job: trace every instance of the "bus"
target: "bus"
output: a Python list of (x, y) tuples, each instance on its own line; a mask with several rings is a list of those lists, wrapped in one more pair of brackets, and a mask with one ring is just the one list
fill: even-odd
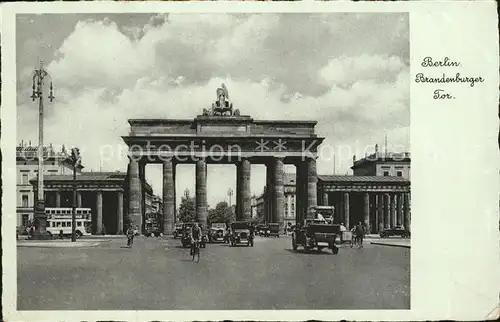
[[(72, 208), (51, 208), (49, 207), (44, 209), (47, 216), (47, 224), (46, 231), (54, 237), (60, 235), (61, 229), (64, 236), (72, 236)], [(76, 227), (75, 231), (76, 237), (80, 237), (84, 235), (91, 235), (91, 224), (92, 216), (90, 208), (76, 208)]]

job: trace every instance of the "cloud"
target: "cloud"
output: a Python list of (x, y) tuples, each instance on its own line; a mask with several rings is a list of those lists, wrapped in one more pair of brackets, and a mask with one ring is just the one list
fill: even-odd
[[(46, 142), (81, 147), (87, 169), (127, 170), (126, 146), (120, 137), (128, 133), (128, 118), (193, 118), (216, 99), (215, 90), (223, 82), (227, 85), (234, 107), (256, 119), (318, 120), (317, 131), (324, 138), (325, 151), (335, 151), (338, 171), (348, 171), (353, 154), (362, 156), (364, 148), (382, 144), (386, 132), (392, 145), (400, 145), (400, 149), (409, 150), (409, 95), (407, 14), (339, 14), (321, 15), (289, 14), (229, 15), (225, 14), (203, 15), (174, 15), (152, 15), (140, 18), (144, 23), (131, 23), (135, 17), (112, 16), (80, 19), (61, 32), (68, 33), (60, 43), (54, 40), (52, 60), (47, 64), (55, 86), (56, 102), (46, 104)], [(31, 87), (30, 66), (20, 52), (19, 62), (18, 98), (18, 139), (36, 141), (37, 108), (25, 94)], [(211, 204), (225, 198), (228, 187), (235, 190), (235, 167), (211, 167), (208, 174), (210, 190), (209, 200)], [(178, 171), (178, 200), (184, 189), (194, 190), (194, 168), (184, 167)], [(264, 167), (252, 167), (252, 191), (259, 194), (265, 182)], [(148, 166), (147, 176), (157, 194), (161, 194), (161, 167)], [(334, 161), (325, 155), (318, 163), (318, 171), (331, 174)], [(18, 42), (34, 48), (37, 37), (24, 30)], [(49, 40), (63, 37), (52, 35)]]

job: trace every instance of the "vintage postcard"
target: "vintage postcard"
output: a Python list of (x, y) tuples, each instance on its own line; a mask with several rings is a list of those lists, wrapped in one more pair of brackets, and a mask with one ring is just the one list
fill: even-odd
[(497, 318), (500, 289), (499, 262), (499, 49), (496, 4), (492, 1), (370, 3), (328, 2), (260, 3), (256, 2), (70, 3), (12, 3), (1, 5), (2, 100), (1, 104), (3, 312), (7, 321), (277, 320), (480, 320)]

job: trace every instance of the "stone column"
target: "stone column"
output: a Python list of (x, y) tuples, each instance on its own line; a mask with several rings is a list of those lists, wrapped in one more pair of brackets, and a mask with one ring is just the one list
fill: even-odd
[(55, 194), (55, 199), (56, 197), (55, 203), (56, 207), (61, 207), (61, 195), (60, 191), (56, 191)]
[(129, 192), (128, 201), (129, 205), (128, 210), (129, 222), (133, 229), (137, 226), (140, 230), (142, 226), (141, 205), (141, 183), (139, 177), (139, 171), (138, 164), (137, 160), (130, 159), (129, 164)]
[(385, 228), (390, 228), (391, 224), (390, 217), (390, 207), (391, 207), (390, 203), (391, 203), (390, 199), (391, 199), (389, 194), (387, 193), (385, 194), (384, 195), (384, 220)]
[(207, 170), (206, 165), (206, 161), (203, 159), (199, 159), (196, 163), (196, 208), (198, 219), (199, 224), (202, 225), (204, 230), (207, 228), (207, 200), (206, 181), (207, 177), (206, 170)]
[(303, 168), (301, 163), (297, 163), (296, 165), (295, 163), (296, 171), (296, 185), (295, 183), (296, 189), (295, 188), (296, 194), (296, 205), (295, 220), (296, 224), (301, 222), (303, 214), (303, 199), (302, 194), (303, 196), (302, 190), (303, 192), (302, 175), (302, 170)]
[(250, 187), (251, 171), (251, 165), (249, 159), (243, 159), (239, 165), (241, 174), (240, 181), (240, 185), (238, 193), (240, 196), (241, 205), (239, 209), (240, 213), (240, 220), (250, 220), (252, 216), (251, 211), (251, 191)]
[(343, 198), (344, 217), (344, 223), (346, 228), (349, 229), (351, 228), (350, 225), (349, 205), (350, 204), (349, 199), (349, 193), (347, 192), (345, 192)]
[(370, 197), (369, 193), (365, 193), (364, 196), (364, 223), (366, 228), (366, 232), (371, 233), (370, 226)]
[(77, 190), (77, 208), (82, 208), (82, 196), (81, 192), (78, 192)]
[(284, 222), (285, 198), (284, 193), (284, 167), (283, 158), (275, 158), (274, 161), (275, 164), (274, 169), (274, 177), (273, 175), (274, 183), (275, 198), (274, 201), (274, 209), (273, 214), (274, 212), (273, 223), (280, 223), (280, 230), (283, 228)]
[(307, 209), (317, 206), (317, 182), (316, 163), (316, 159), (314, 158), (309, 158), (307, 162), (307, 183), (308, 181), (307, 189), (307, 198), (308, 202)]
[(410, 193), (404, 193), (404, 228), (410, 231), (411, 227), (410, 208)]
[(398, 193), (397, 211), (397, 225), (399, 226), (404, 225), (403, 212), (404, 196), (401, 192), (399, 195)]
[(123, 234), (123, 193), (122, 191), (118, 191), (117, 194), (117, 234)]
[(97, 234), (101, 234), (101, 233), (103, 229), (103, 214), (102, 210), (103, 204), (103, 198), (102, 193), (101, 191), (97, 191), (96, 193), (97, 199), (96, 197), (97, 203), (97, 225), (96, 223)]
[(392, 194), (391, 197), (391, 201), (390, 210), (391, 208), (390, 217), (390, 225), (392, 226), (396, 226), (396, 194)]
[(173, 185), (174, 203), (174, 215), (173, 219), (174, 225), (174, 227), (176, 222), (177, 224), (177, 217), (176, 196), (176, 165), (177, 164), (173, 163)]
[(329, 197), (328, 192), (323, 192), (323, 205), (328, 206), (329, 206)]
[(241, 193), (242, 187), (241, 189), (242, 179), (241, 181), (242, 173), (242, 168), (240, 163), (236, 163), (236, 182), (235, 209), (235, 217), (237, 221), (242, 219), (241, 218), (241, 213), (240, 209), (242, 201), (241, 202), (242, 197)]
[(276, 202), (275, 201), (276, 196), (275, 191), (275, 163), (272, 161), (267, 164), (266, 172), (268, 192), (268, 223), (274, 223), (275, 221), (274, 222), (275, 214), (274, 216), (275, 206)]
[(376, 233), (380, 233), (381, 230), (385, 227), (384, 224), (385, 223), (384, 216), (384, 201), (383, 196), (382, 194), (378, 194), (377, 197), (377, 218), (378, 216), (377, 225), (377, 229)]
[(146, 207), (146, 187), (145, 170), (145, 166), (146, 166), (145, 162), (141, 161), (139, 163), (139, 176), (141, 183), (141, 209), (142, 223), (141, 230), (144, 231), (145, 229)]
[(166, 158), (163, 162), (163, 210), (162, 208), (163, 216), (163, 235), (170, 235), (173, 233), (174, 225), (175, 200), (174, 197), (174, 177), (173, 170), (174, 166), (173, 163), (172, 158)]

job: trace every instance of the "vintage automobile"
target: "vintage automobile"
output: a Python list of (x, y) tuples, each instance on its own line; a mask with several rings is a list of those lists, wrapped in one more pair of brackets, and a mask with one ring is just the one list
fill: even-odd
[(279, 223), (270, 223), (268, 227), (269, 227), (268, 230), (267, 236), (271, 236), (279, 238), (279, 229), (280, 231)]
[(183, 228), (183, 223), (176, 223), (175, 226), (173, 233), (173, 235), (174, 239), (175, 239), (180, 236), (182, 236)]
[(259, 236), (261, 236), (268, 237), (270, 232), (269, 230), (269, 226), (265, 224), (263, 225), (262, 225), (258, 228), (258, 232)]
[(381, 231), (380, 232), (379, 234), (381, 238), (387, 238), (393, 236), (399, 236), (403, 238), (409, 238), (410, 236), (410, 231), (406, 230), (405, 228), (400, 226), (395, 226), (397, 227), (387, 228)]
[(246, 221), (236, 221), (231, 224), (231, 229), (230, 242), (233, 247), (239, 244), (244, 244), (247, 246), (252, 246), (253, 248), (254, 242), (254, 237), (253, 228), (250, 222)]
[[(191, 229), (195, 223), (191, 222), (189, 223), (184, 223), (182, 227), (182, 232), (181, 243), (184, 248), (190, 247), (191, 245)], [(200, 248), (206, 248), (207, 236), (204, 234), (203, 229), (200, 224), (200, 227), (202, 231), (202, 236), (200, 244)]]
[(292, 235), (292, 246), (293, 250), (297, 250), (298, 246), (302, 246), (306, 253), (315, 248), (320, 251), (324, 248), (328, 248), (331, 249), (333, 254), (338, 254), (338, 248), (335, 244), (336, 237), (340, 234), (340, 225), (332, 224), (328, 223), (324, 218), (307, 218), (302, 224), (294, 225)]
[(212, 224), (209, 231), (208, 232), (208, 240), (210, 243), (217, 242), (224, 242), (225, 240), (224, 235), (225, 237), (226, 228), (226, 224), (224, 223), (212, 223)]

